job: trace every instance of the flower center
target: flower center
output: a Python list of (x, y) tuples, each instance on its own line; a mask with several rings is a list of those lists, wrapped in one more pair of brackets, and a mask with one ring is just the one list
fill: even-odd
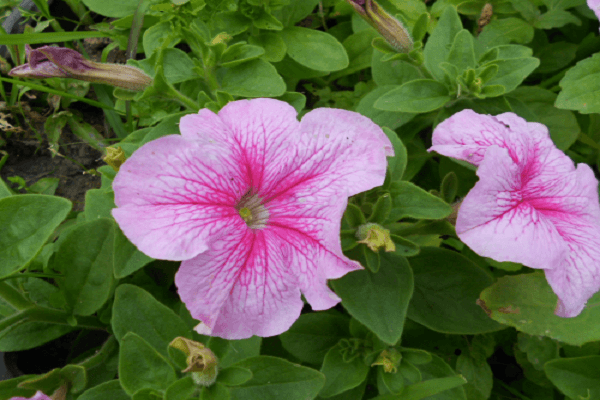
[(261, 202), (260, 197), (249, 192), (242, 197), (237, 207), (240, 216), (246, 223), (249, 228), (254, 229), (263, 229), (268, 221), (269, 213), (266, 207)]

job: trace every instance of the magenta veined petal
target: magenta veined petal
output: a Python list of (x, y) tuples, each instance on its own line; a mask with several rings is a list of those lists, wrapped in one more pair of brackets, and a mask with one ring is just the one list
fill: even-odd
[(294, 109), (286, 103), (271, 99), (232, 101), (217, 114), (205, 109), (196, 114), (183, 117), (180, 124), (182, 135), (167, 136), (144, 145), (123, 164), (113, 184), (117, 208), (112, 212), (126, 236), (143, 252), (157, 258), (183, 261), (175, 279), (179, 294), (194, 318), (202, 322), (197, 328), (198, 332), (230, 339), (242, 339), (253, 335), (270, 336), (282, 333), (298, 318), (303, 305), (300, 294), (317, 310), (330, 308), (341, 300), (327, 287), (327, 281), (363, 267), (343, 255), (339, 235), (341, 219), (349, 196), (382, 184), (386, 174), (387, 156), (393, 155), (392, 145), (381, 129), (365, 117), (349, 111), (327, 109), (310, 111), (299, 123)]
[(539, 124), (529, 123), (512, 113), (501, 114), (495, 117), (477, 114), (470, 110), (464, 110), (438, 125), (434, 132), (431, 150), (478, 165), (479, 181), (462, 202), (457, 216), (456, 231), (460, 238), (478, 254), (501, 261), (515, 261), (533, 268), (544, 269), (549, 283), (559, 298), (556, 314), (563, 317), (573, 317), (579, 315), (588, 299), (600, 289), (600, 206), (598, 200), (598, 182), (590, 168), (583, 163), (577, 166), (551, 142), (546, 128)]

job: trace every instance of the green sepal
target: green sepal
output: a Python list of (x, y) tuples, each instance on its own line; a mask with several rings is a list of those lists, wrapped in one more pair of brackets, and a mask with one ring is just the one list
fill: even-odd
[(369, 269), (371, 272), (376, 273), (379, 271), (380, 265), (380, 258), (379, 253), (371, 250), (366, 246), (361, 246), (363, 256), (365, 260), (365, 267)]
[(366, 219), (361, 208), (351, 203), (349, 203), (343, 215), (344, 220), (347, 222), (349, 226), (354, 228), (366, 223)]
[(452, 170), (443, 178), (440, 189), (441, 197), (445, 202), (449, 203), (449, 204), (453, 202), (457, 194), (458, 188), (458, 177)]
[(392, 201), (390, 193), (387, 192), (380, 195), (377, 200), (374, 206), (373, 205), (373, 210), (368, 220), (370, 222), (382, 224), (386, 221), (390, 214), (392, 206)]

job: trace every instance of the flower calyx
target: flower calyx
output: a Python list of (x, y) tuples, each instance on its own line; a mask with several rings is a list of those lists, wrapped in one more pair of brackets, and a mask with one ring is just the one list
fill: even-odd
[(400, 21), (388, 13), (378, 4), (373, 0), (346, 0), (356, 11), (362, 18), (377, 30), (394, 49), (401, 53), (409, 53), (413, 48), (413, 40), (409, 32)]
[(373, 252), (377, 252), (383, 247), (385, 252), (391, 252), (395, 251), (395, 243), (391, 240), (390, 231), (375, 223), (367, 223), (358, 227), (356, 232), (357, 242), (367, 245)]
[(389, 373), (396, 373), (402, 359), (402, 354), (398, 350), (394, 348), (390, 348), (382, 351), (377, 358), (375, 362), (370, 365), (375, 366), (379, 365), (383, 367), (384, 372)]
[(216, 380), (218, 372), (218, 359), (211, 350), (207, 348), (201, 343), (182, 337), (177, 337), (168, 345), (182, 352), (186, 355), (187, 368), (181, 371), (185, 373), (190, 372), (192, 378), (197, 385), (206, 386), (212, 385)]
[(106, 147), (106, 155), (103, 159), (104, 162), (118, 172), (120, 167), (126, 160), (126, 156), (124, 152), (120, 147)]

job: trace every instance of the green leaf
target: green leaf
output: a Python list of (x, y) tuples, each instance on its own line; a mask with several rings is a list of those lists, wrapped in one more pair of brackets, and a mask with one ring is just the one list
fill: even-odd
[(547, 376), (558, 389), (571, 399), (579, 399), (596, 400), (600, 399), (600, 356), (586, 356), (588, 357), (567, 358), (557, 359), (550, 361), (543, 366)]
[(282, 61), (285, 56), (287, 49), (285, 43), (279, 34), (275, 33), (266, 32), (255, 36), (250, 36), (248, 39), (250, 44), (262, 47), (264, 50), (264, 56), (267, 61), (272, 62), (277, 62)]
[(320, 397), (331, 397), (337, 395), (360, 385), (367, 377), (370, 367), (363, 361), (362, 357), (356, 357), (350, 362), (346, 362), (342, 355), (343, 348), (338, 344), (331, 348), (327, 353), (324, 359), (321, 371), (325, 376), (325, 384), (319, 393)]
[(114, 201), (114, 192), (100, 189), (90, 189), (85, 194), (85, 205), (84, 212), (86, 221), (91, 221), (95, 219), (106, 218), (112, 218), (111, 210), (116, 207)]
[[(133, 14), (137, 10), (138, 6), (141, 2), (140, 0), (82, 0), (83, 3), (92, 11), (96, 13), (107, 17), (118, 18), (124, 17)], [(149, 2), (149, 0), (145, 0), (143, 1)]]
[[(520, 115), (530, 122), (538, 122), (547, 126), (550, 132), (551, 138), (558, 148), (564, 151), (570, 147), (577, 139), (582, 131), (573, 112), (567, 110), (557, 109), (553, 105), (558, 96), (552, 92), (538, 87), (529, 87), (523, 86), (510, 93), (509, 102), (513, 103), (512, 99), (516, 99), (524, 104), (532, 114), (530, 115)], [(518, 109), (514, 110), (519, 113)]]
[(113, 262), (114, 268), (114, 275), (116, 279), (121, 279), (133, 273), (142, 268), (153, 260), (153, 259), (138, 250), (136, 246), (131, 243), (125, 236), (118, 226), (115, 226), (114, 239), (114, 258)]
[(573, 67), (568, 70), (565, 76), (559, 83), (562, 89), (556, 100), (555, 106), (558, 108), (576, 110), (583, 114), (600, 113), (600, 53), (596, 53), (591, 57), (583, 60), (579, 62)]
[(373, 122), (382, 127), (388, 127), (391, 129), (395, 129), (407, 123), (415, 117), (415, 113), (409, 113), (385, 111), (374, 108), (375, 102), (381, 97), (392, 90), (396, 89), (397, 85), (387, 85), (385, 86), (377, 87), (362, 98), (356, 108), (356, 111), (372, 120)]
[(230, 400), (231, 398), (230, 392), (229, 388), (217, 382), (211, 386), (203, 388), (201, 393), (200, 400)]
[(102, 383), (88, 390), (79, 397), (78, 400), (108, 400), (106, 399), (115, 400), (131, 400), (128, 394), (123, 390), (119, 381), (117, 380), (113, 380), (111, 381)]
[(247, 369), (238, 367), (229, 367), (219, 371), (219, 374), (217, 378), (217, 381), (222, 384), (229, 386), (238, 386), (250, 380), (253, 376), (251, 371)]
[(487, 311), (491, 318), (501, 323), (512, 326), (525, 333), (550, 337), (571, 345), (580, 346), (587, 342), (600, 340), (600, 326), (595, 322), (600, 316), (600, 292), (593, 296), (588, 302), (586, 307), (577, 318), (562, 318), (554, 315), (557, 301), (557, 297), (548, 284), (542, 272), (501, 277), (495, 283), (480, 294), (480, 305)]
[[(481, 55), (491, 48), (496, 46), (513, 42), (525, 44), (532, 41), (534, 36), (534, 28), (527, 22), (520, 18), (511, 18), (495, 19), (483, 29), (475, 44), (476, 54)], [(526, 3), (524, 0), (522, 3)]]
[(374, 107), (380, 110), (413, 113), (424, 113), (438, 109), (451, 100), (447, 87), (441, 83), (433, 80), (425, 79), (420, 79), (406, 83), (395, 89), (385, 94), (375, 102)]
[(276, 69), (268, 62), (261, 59), (256, 59), (227, 69), (222, 81), (222, 90), (232, 95), (247, 97), (275, 97), (283, 95), (286, 90), (286, 86), (282, 78), (278, 74)]
[(476, 360), (468, 354), (464, 353), (458, 356), (456, 367), (456, 371), (462, 375), (469, 382), (463, 387), (469, 399), (478, 399), (482, 400), (490, 398), (493, 384), (493, 374), (490, 366), (486, 360)]
[(436, 80), (440, 81), (444, 81), (444, 72), (439, 63), (445, 62), (449, 53), (455, 37), (462, 28), (462, 24), (455, 7), (449, 5), (444, 11), (438, 22), (436, 27), (429, 37), (424, 49), (425, 65), (428, 71), (433, 75)]
[(526, 354), (528, 361), (532, 364), (534, 368), (540, 371), (543, 371), (545, 363), (552, 360), (560, 357), (559, 350), (560, 352), (560, 346), (557, 341), (547, 337), (539, 336), (533, 336), (523, 333), (519, 333), (517, 344), (519, 349)]
[(0, 277), (7, 276), (25, 267), (35, 256), (55, 230), (65, 218), (71, 209), (71, 202), (63, 198), (43, 195), (20, 195), (0, 198), (0, 226), (4, 227), (0, 231)]
[(197, 388), (197, 386), (191, 377), (192, 376), (188, 376), (178, 380), (170, 385), (167, 389), (164, 396), (164, 400), (189, 400), (193, 395)]
[(391, 253), (382, 253), (380, 270), (375, 274), (367, 270), (354, 271), (337, 280), (330, 281), (337, 294), (342, 298), (342, 304), (352, 316), (371, 330), (384, 342), (393, 345), (401, 338), (408, 304), (413, 291), (413, 279), (412, 272), (405, 258)]
[(8, 352), (26, 350), (41, 346), (41, 345), (64, 335), (74, 330), (76, 328), (66, 325), (60, 325), (43, 322), (26, 322), (9, 328), (3, 332), (0, 341), (0, 351), (4, 352)]
[(572, 23), (576, 25), (581, 25), (581, 20), (571, 13), (565, 10), (561, 9), (555, 8), (541, 15), (534, 23), (534, 27), (541, 29), (547, 29), (560, 28), (568, 24)]
[(554, 72), (562, 69), (567, 66), (576, 58), (576, 54), (578, 47), (576, 44), (562, 41), (560, 42), (554, 42), (542, 47), (536, 55), (540, 60), (540, 65), (535, 72), (538, 73), (545, 73)]
[(383, 131), (390, 140), (393, 146), (394, 152), (394, 157), (388, 157), (388, 164), (390, 172), (390, 178), (392, 182), (401, 180), (403, 175), (406, 168), (408, 157), (406, 148), (404, 144), (398, 136), (398, 134), (392, 130), (386, 127), (383, 127)]
[(163, 400), (163, 398), (162, 393), (156, 390), (148, 388), (144, 388), (134, 393), (132, 397), (132, 400)]
[(476, 68), (476, 62), (474, 48), (474, 42), (473, 37), (469, 31), (464, 29), (457, 33), (449, 53), (446, 61), (456, 66), (460, 74), (469, 68)]
[(403, 181), (391, 183), (390, 190), (392, 196), (393, 206), (388, 220), (394, 222), (407, 217), (419, 219), (441, 219), (446, 217), (452, 212), (452, 208), (440, 198), (429, 193), (412, 183)]
[(493, 65), (497, 65), (499, 69), (496, 75), (486, 83), (486, 86), (499, 85), (503, 86), (505, 89), (505, 94), (514, 90), (524, 81), (524, 79), (528, 76), (539, 66), (540, 62), (537, 58), (527, 57), (528, 58), (505, 59), (496, 60), (486, 64), (483, 66)]
[(298, 22), (299, 22), (312, 13), (315, 8), (319, 2), (319, 0), (291, 0), (289, 4), (285, 5), (282, 9), (275, 13), (286, 27), (294, 26)]
[(13, 194), (12, 192), (6, 184), (3, 179), (0, 178), (0, 199), (2, 199), (6, 197), (12, 196)]
[(123, 388), (127, 394), (132, 395), (142, 389), (164, 390), (177, 379), (175, 371), (165, 358), (158, 353), (151, 345), (142, 338), (133, 332), (129, 332), (120, 340), (119, 371), (119, 379)]
[(264, 49), (262, 47), (240, 43), (236, 43), (236, 44), (228, 47), (223, 53), (221, 57), (220, 62), (221, 66), (226, 67), (233, 67), (260, 57), (265, 53)]
[(456, 376), (433, 379), (413, 384), (405, 387), (400, 397), (398, 395), (390, 394), (376, 397), (372, 400), (421, 400), (460, 386), (466, 384), (466, 379), (460, 375), (454, 375)]
[(300, 27), (289, 27), (280, 32), (286, 45), (288, 55), (295, 61), (304, 66), (317, 71), (336, 71), (346, 68), (349, 64), (349, 60), (345, 50), (341, 43), (334, 37), (324, 32)]
[(251, 371), (253, 375), (252, 379), (240, 386), (230, 388), (231, 400), (258, 400), (273, 399), (300, 400), (313, 399), (322, 388), (325, 380), (321, 373), (313, 369), (290, 363), (284, 359), (268, 356), (259, 356), (244, 360), (234, 365)]
[(184, 322), (170, 309), (158, 301), (149, 293), (137, 286), (122, 283), (116, 290), (113, 308), (112, 325), (116, 338), (121, 342), (128, 332), (135, 332), (164, 357), (166, 357), (168, 344), (174, 339), (179, 336), (191, 338), (191, 333)]
[(374, 38), (379, 36), (377, 32), (369, 29), (355, 33), (346, 38), (342, 43), (347, 53), (349, 59), (349, 63), (348, 67), (336, 74), (334, 74), (335, 77), (339, 77), (351, 74), (358, 71), (371, 67), (373, 48), (371, 44)]
[(57, 280), (64, 293), (68, 308), (76, 315), (90, 315), (97, 311), (108, 300), (113, 284), (113, 223), (107, 219), (98, 219), (78, 225), (75, 229), (71, 230), (62, 243), (58, 251), (52, 260), (53, 269), (61, 271), (64, 276)]
[(408, 310), (409, 318), (435, 331), (456, 334), (476, 334), (500, 330), (504, 327), (490, 319), (476, 303), (481, 291), (493, 283), (493, 278), (483, 270), (459, 253), (441, 248), (427, 247), (422, 247), (420, 254), (410, 259), (410, 264), (414, 272), (415, 291)]
[(221, 368), (226, 368), (242, 360), (260, 355), (260, 349), (262, 342), (262, 338), (257, 336), (252, 336), (251, 338), (239, 340), (227, 340), (217, 337), (211, 337), (207, 344), (207, 346), (216, 354), (219, 359), (219, 364)]
[(150, 58), (155, 51), (163, 47), (174, 47), (177, 43), (172, 36), (173, 26), (170, 21), (163, 21), (152, 26), (145, 31), (143, 35), (143, 47), (146, 58)]
[(327, 313), (310, 313), (308, 314), (302, 314), (296, 322), (292, 325), (288, 331), (280, 335), (281, 343), (286, 350), (301, 361), (313, 364), (321, 364), (325, 356), (329, 349), (338, 343), (341, 338), (350, 338), (349, 325), (349, 318), (339, 315), (334, 315)]
[(19, 396), (28, 398), (34, 396), (36, 390), (25, 389), (18, 387), (19, 383), (35, 377), (35, 375), (24, 375), (16, 378), (5, 380), (0, 382), (0, 398), (9, 399)]
[(421, 78), (421, 75), (416, 67), (404, 61), (398, 60), (394, 60), (383, 62), (382, 58), (386, 55), (378, 51), (374, 51), (372, 57), (371, 63), (373, 80), (381, 87), (387, 85), (400, 85)]
[[(201, 78), (195, 71), (196, 65), (186, 53), (176, 48), (168, 48), (163, 50), (164, 57), (162, 65), (165, 79), (171, 84), (175, 84), (189, 80)], [(154, 52), (151, 57), (140, 61), (135, 61), (131, 62), (132, 65), (137, 66), (143, 70), (152, 77), (156, 78), (156, 72), (155, 68), (159, 52)]]
[(234, 36), (244, 32), (250, 28), (251, 20), (238, 12), (228, 11), (220, 12), (213, 16), (209, 23), (210, 29), (213, 34), (224, 32), (232, 36)]

